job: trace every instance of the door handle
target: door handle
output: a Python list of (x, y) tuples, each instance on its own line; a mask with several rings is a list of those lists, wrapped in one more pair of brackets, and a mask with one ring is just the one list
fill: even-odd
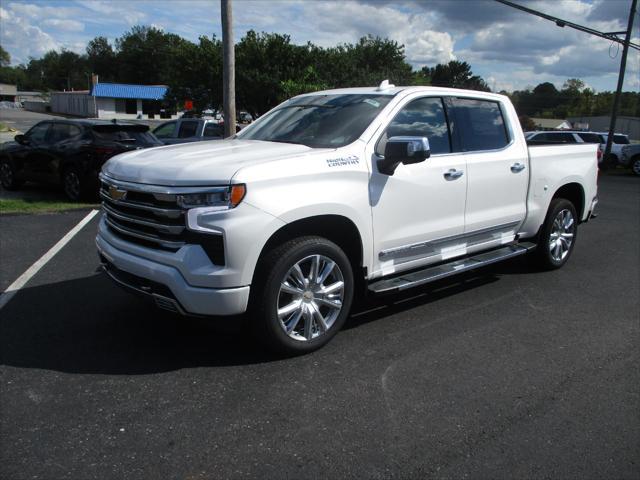
[(450, 169), (450, 170), (444, 173), (444, 175), (445, 179), (450, 180), (454, 180), (461, 177), (463, 175), (463, 171), (454, 169)]
[(517, 173), (525, 169), (525, 165), (521, 163), (517, 162), (517, 163), (512, 164), (510, 168), (513, 173)]

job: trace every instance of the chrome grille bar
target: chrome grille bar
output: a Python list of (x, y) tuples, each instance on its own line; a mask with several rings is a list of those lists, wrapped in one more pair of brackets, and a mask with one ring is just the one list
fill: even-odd
[(142, 225), (154, 228), (162, 232), (170, 234), (177, 235), (181, 233), (185, 230), (185, 226), (181, 225), (168, 225), (155, 222), (135, 216), (116, 211), (114, 208), (109, 205), (108, 201), (103, 202), (103, 207), (109, 216), (119, 220)]
[(102, 199), (113, 204), (148, 211), (153, 213), (156, 215), (174, 219), (180, 218), (184, 211), (180, 209), (163, 208), (124, 200), (117, 200), (112, 198), (101, 189), (100, 191), (100, 195)]
[(166, 240), (154, 235), (140, 232), (140, 231), (125, 227), (117, 223), (107, 214), (106, 221), (108, 225), (119, 233), (150, 242), (156, 243), (164, 248), (173, 249), (177, 250), (186, 244), (186, 242), (180, 241), (174, 241)]

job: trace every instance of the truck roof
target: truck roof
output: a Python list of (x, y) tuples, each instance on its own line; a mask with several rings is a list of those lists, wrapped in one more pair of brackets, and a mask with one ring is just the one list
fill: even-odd
[(362, 87), (333, 89), (306, 93), (299, 96), (324, 95), (353, 94), (361, 94), (384, 95), (394, 96), (402, 92), (407, 94), (417, 92), (423, 92), (431, 94), (464, 95), (469, 95), (477, 97), (491, 98), (497, 100), (504, 100), (505, 96), (499, 94), (474, 90), (469, 90), (453, 88), (426, 86), (398, 86), (390, 85), (387, 87)]

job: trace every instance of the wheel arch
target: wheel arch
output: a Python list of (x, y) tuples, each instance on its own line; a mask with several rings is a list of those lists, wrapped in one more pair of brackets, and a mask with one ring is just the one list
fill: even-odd
[(571, 202), (574, 206), (578, 215), (579, 222), (583, 217), (585, 205), (585, 194), (583, 186), (575, 181), (564, 185), (557, 189), (552, 198), (552, 200), (556, 198), (563, 198)]
[(331, 214), (307, 217), (293, 221), (284, 225), (272, 234), (264, 245), (258, 258), (258, 266), (264, 255), (275, 247), (291, 239), (303, 236), (318, 236), (328, 239), (340, 247), (345, 253), (351, 262), (355, 279), (364, 278), (363, 261), (363, 244), (361, 235), (355, 223), (346, 216)]

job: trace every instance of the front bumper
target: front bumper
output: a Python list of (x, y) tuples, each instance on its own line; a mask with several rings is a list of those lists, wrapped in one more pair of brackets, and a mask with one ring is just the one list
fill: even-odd
[(96, 245), (102, 260), (103, 268), (115, 282), (128, 289), (151, 297), (159, 307), (187, 315), (224, 316), (241, 314), (246, 311), (249, 297), (250, 287), (246, 286), (233, 288), (212, 288), (198, 287), (190, 285), (176, 268), (155, 262), (119, 249), (109, 243), (99, 234), (96, 240)]

